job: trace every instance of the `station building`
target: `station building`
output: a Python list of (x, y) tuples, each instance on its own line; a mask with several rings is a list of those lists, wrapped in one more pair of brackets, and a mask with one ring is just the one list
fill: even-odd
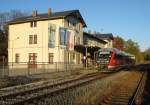
[(97, 51), (102, 48), (105, 48), (107, 43), (107, 42), (99, 38), (95, 35), (87, 32), (83, 32), (83, 45), (76, 45), (75, 48), (77, 51), (82, 53), (83, 55), (82, 61), (85, 60), (87, 61), (84, 61), (88, 64), (85, 64), (89, 67), (90, 66), (94, 66), (94, 63), (96, 59)]
[(83, 34), (83, 44), (89, 47), (94, 47), (92, 48), (96, 47), (101, 48), (105, 48), (107, 43), (106, 41), (102, 40), (102, 39), (97, 37), (96, 35), (85, 32)]
[(37, 11), (33, 11), (32, 16), (28, 16), (15, 19), (9, 22), (8, 23), (9, 28), (8, 45), (8, 61), (12, 66), (9, 67), (19, 67), (16, 65), (21, 64), (29, 64), (25, 66), (27, 66), (31, 68), (36, 68), (40, 67), (40, 64), (47, 64), (62, 63), (75, 64), (79, 67), (83, 66), (82, 65), (82, 61), (81, 61), (83, 54), (73, 48), (77, 45), (83, 45), (83, 28), (86, 27), (86, 24), (79, 11), (80, 10), (74, 10), (59, 12), (54, 12), (50, 9), (49, 8), (47, 13), (40, 14), (39, 15)]
[(84, 52), (83, 55), (87, 55), (87, 58), (88, 66), (93, 66), (96, 59), (97, 51), (102, 48), (105, 48), (107, 45), (107, 41), (103, 40), (102, 39), (97, 37), (96, 35), (85, 32), (83, 34), (83, 43), (87, 50), (87, 52)]
[(112, 33), (98, 33), (94, 34), (94, 35), (103, 40), (107, 42), (107, 44), (105, 44), (105, 48), (113, 48), (113, 42), (114, 38)]

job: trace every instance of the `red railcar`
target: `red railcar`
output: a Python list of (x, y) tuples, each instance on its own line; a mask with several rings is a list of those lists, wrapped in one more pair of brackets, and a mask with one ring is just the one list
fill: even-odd
[(101, 68), (109, 68), (107, 69), (119, 67), (128, 66), (134, 65), (135, 61), (135, 56), (128, 53), (126, 53), (117, 49), (113, 48), (106, 48), (98, 50), (97, 61), (98, 66)]

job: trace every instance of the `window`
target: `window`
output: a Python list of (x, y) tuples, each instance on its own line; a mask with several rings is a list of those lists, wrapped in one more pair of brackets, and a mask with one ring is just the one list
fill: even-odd
[(76, 23), (72, 23), (73, 26), (76, 27)]
[(29, 35), (29, 44), (37, 44), (37, 35)]
[(67, 45), (67, 29), (65, 28), (60, 28), (60, 45)]
[(34, 35), (34, 44), (37, 44), (37, 35)]
[(74, 36), (74, 44), (77, 45), (76, 36)]
[(32, 44), (33, 39), (33, 35), (29, 35), (29, 44)]
[(53, 64), (54, 53), (53, 55), (53, 53), (49, 53), (49, 64)]
[(67, 20), (67, 26), (70, 27), (70, 22), (71, 21)]
[(78, 53), (76, 53), (76, 64), (80, 64), (80, 54)]
[(73, 59), (75, 59), (75, 53), (73, 53)]
[(33, 27), (33, 22), (30, 22), (30, 27)]
[(81, 31), (81, 25), (79, 23), (78, 30)]
[(34, 21), (34, 27), (37, 27), (37, 21)]
[(80, 46), (80, 37), (78, 37), (78, 43)]
[(19, 55), (20, 54), (16, 53), (15, 58), (15, 62), (18, 63), (19, 63)]
[(31, 27), (37, 27), (37, 21), (32, 21), (30, 24)]
[(29, 53), (29, 62), (32, 63), (36, 63), (37, 61), (37, 54), (35, 53)]

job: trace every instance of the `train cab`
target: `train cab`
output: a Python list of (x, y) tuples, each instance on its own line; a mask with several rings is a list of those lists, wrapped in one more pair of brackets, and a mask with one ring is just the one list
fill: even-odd
[(135, 62), (135, 56), (125, 52), (119, 50), (114, 48), (103, 48), (105, 49), (101, 49), (98, 51), (97, 62), (100, 69), (101, 69), (105, 68), (110, 69), (123, 66), (133, 65)]

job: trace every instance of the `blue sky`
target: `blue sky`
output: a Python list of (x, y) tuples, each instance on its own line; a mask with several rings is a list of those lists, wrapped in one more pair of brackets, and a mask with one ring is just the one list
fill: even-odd
[(122, 37), (126, 40), (131, 39), (139, 43), (141, 49), (143, 50), (149, 47), (150, 47), (150, 40), (149, 42), (150, 36), (150, 0), (0, 0), (1, 1), (0, 12), (3, 12), (8, 11), (14, 9), (18, 9), (24, 11), (31, 12), (31, 11), (36, 9), (40, 13), (46, 12), (49, 7), (53, 9), (53, 11), (62, 11), (66, 10), (79, 9), (83, 17), (87, 24), (88, 28), (97, 31), (104, 33), (112, 33), (116, 36), (117, 35)]

